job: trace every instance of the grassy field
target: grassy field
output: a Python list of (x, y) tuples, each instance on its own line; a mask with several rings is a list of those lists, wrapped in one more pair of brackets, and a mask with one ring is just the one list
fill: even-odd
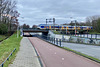
[(13, 54), (9, 60), (10, 61), (7, 61), (4, 65), (4, 67), (8, 67), (8, 64), (12, 62), (15, 57), (15, 55), (18, 51), (20, 46), (20, 42), (22, 38), (22, 37), (17, 38), (17, 35), (15, 34), (14, 33), (11, 37), (3, 41), (0, 45), (0, 64), (5, 60), (14, 49), (15, 47), (16, 49), (16, 50), (14, 54)]

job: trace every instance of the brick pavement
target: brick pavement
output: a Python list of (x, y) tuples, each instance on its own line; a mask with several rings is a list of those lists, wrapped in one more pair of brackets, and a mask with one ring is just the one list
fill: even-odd
[(21, 43), (19, 52), (18, 52), (16, 57), (12, 64), (9, 65), (9, 67), (41, 67), (37, 56), (34, 49), (32, 45), (28, 39), (27, 37), (23, 37), (23, 40), (22, 38)]

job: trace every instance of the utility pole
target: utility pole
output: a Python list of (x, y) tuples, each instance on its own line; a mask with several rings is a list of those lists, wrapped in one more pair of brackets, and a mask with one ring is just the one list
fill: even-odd
[(75, 37), (77, 32), (76, 27), (76, 23), (77, 21), (75, 19)]
[(49, 19), (46, 19), (46, 30), (47, 28), (47, 20)]
[(19, 31), (18, 33), (19, 29), (19, 24), (17, 27), (17, 39), (19, 36)]
[[(47, 23), (49, 22), (53, 22), (53, 27), (55, 30), (55, 18), (51, 19), (50, 17), (50, 19), (46, 19), (46, 30), (47, 28)], [(49, 20), (49, 21), (48, 22), (48, 20)]]
[(53, 18), (53, 27), (55, 31), (55, 18)]

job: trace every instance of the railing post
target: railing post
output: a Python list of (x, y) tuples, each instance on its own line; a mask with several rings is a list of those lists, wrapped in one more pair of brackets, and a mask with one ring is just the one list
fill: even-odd
[(88, 37), (88, 32), (87, 34), (87, 39)]
[(12, 57), (12, 52), (11, 55)]
[(9, 58), (6, 59), (9, 60)]
[(53, 42), (53, 37), (52, 39), (52, 44)]
[(95, 39), (97, 39), (97, 34), (95, 34)]
[(91, 33), (91, 37), (92, 39), (92, 35)]
[(85, 38), (85, 34), (83, 34), (84, 36)]
[(56, 43), (58, 46), (58, 38), (56, 38)]
[(55, 37), (54, 39), (54, 45), (55, 43)]
[(81, 38), (81, 33), (80, 36)]
[(50, 35), (49, 37), (49, 42), (50, 40)]
[(2, 62), (2, 67), (3, 67), (4, 64)]
[(61, 39), (59, 39), (59, 42), (61, 48)]
[(50, 43), (51, 41), (51, 36), (50, 38)]

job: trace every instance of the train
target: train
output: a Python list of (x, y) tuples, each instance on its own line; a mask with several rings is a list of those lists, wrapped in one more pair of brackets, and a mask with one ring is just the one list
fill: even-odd
[(94, 28), (91, 26), (76, 26), (64, 25), (60, 25), (54, 24), (56, 25), (50, 24), (41, 24), (37, 27), (40, 29), (48, 29), (53, 30), (51, 29), (60, 30), (76, 30), (74, 29), (81, 30), (90, 30)]

